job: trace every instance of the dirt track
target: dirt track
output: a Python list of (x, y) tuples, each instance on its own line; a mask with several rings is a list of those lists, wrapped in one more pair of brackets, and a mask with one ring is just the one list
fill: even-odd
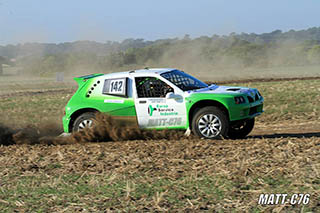
[[(242, 212), (247, 212), (254, 208), (262, 212), (267, 212), (283, 210), (289, 212), (305, 212), (300, 209), (306, 208), (310, 212), (319, 212), (320, 194), (318, 189), (320, 174), (320, 123), (295, 123), (291, 121), (269, 125), (258, 123), (255, 130), (246, 140), (205, 140), (193, 138), (184, 138), (180, 133), (144, 134), (136, 130), (127, 135), (126, 129), (121, 129), (122, 134), (118, 131), (107, 132), (102, 128), (100, 133), (93, 132), (82, 135), (74, 136), (69, 140), (58, 141), (53, 137), (38, 138), (46, 131), (38, 132), (29, 128), (15, 136), (21, 144), (7, 146), (0, 146), (0, 180), (11, 178), (1, 186), (7, 190), (17, 188), (21, 177), (31, 177), (41, 179), (39, 186), (32, 181), (30, 191), (33, 187), (40, 188), (51, 184), (76, 185), (84, 180), (84, 185), (91, 187), (105, 187), (105, 182), (117, 185), (123, 178), (128, 184), (139, 185), (143, 188), (155, 184), (161, 180), (168, 180), (172, 181), (169, 186), (164, 185), (161, 189), (165, 193), (161, 199), (157, 201), (157, 194), (142, 198), (136, 197), (129, 197), (121, 194), (116, 197), (102, 198), (93, 194), (89, 194), (83, 198), (78, 192), (74, 192), (79, 198), (78, 204), (64, 204), (51, 198), (50, 194), (45, 193), (43, 197), (37, 199), (38, 205), (43, 205), (48, 212), (55, 211), (66, 211), (73, 212), (87, 210), (104, 212), (127, 209), (128, 205), (133, 206), (136, 211), (163, 211), (170, 210), (174, 212), (196, 212), (213, 209), (225, 212), (229, 212), (235, 209)], [(278, 206), (256, 205), (260, 193), (307, 193), (311, 194), (310, 202), (306, 207), (286, 205)], [(3, 196), (0, 192), (0, 209), (10, 206), (17, 211), (28, 211), (37, 207), (26, 201), (22, 207), (20, 203), (9, 201), (5, 190)], [(219, 190), (223, 193), (223, 200), (217, 200), (217, 194), (209, 192), (204, 192), (196, 187), (206, 187)], [(208, 186), (198, 185), (208, 177), (219, 178)], [(60, 183), (61, 177), (67, 177), (71, 175), (79, 178), (67, 183)], [(187, 190), (183, 188), (189, 179), (195, 183), (195, 187)], [(184, 204), (180, 207), (168, 201), (173, 197)], [(29, 192), (18, 196), (17, 201), (28, 200)], [(106, 205), (112, 201), (112, 208)], [(225, 184), (220, 184), (218, 180), (223, 180)], [(49, 145), (58, 143), (65, 145)], [(92, 139), (98, 142), (91, 143)], [(93, 181), (86, 182), (87, 178)]]
[[(87, 159), (92, 159), (87, 162), (100, 164), (89, 169), (89, 171), (98, 172), (98, 167), (106, 171), (116, 170), (116, 171), (124, 169), (119, 165), (122, 165), (126, 167), (136, 165), (136, 169), (143, 169), (146, 165), (142, 165), (141, 159), (147, 160), (149, 155), (151, 158), (149, 163), (156, 165), (165, 159), (171, 159), (173, 164), (179, 163), (187, 164), (194, 160), (207, 160), (216, 161), (229, 159), (236, 164), (237, 158), (235, 152), (250, 150), (260, 153), (266, 153), (270, 157), (278, 148), (283, 146), (289, 148), (291, 143), (292, 147), (289, 150), (305, 155), (312, 146), (319, 152), (320, 140), (320, 132), (296, 133), (284, 133), (266, 134), (254, 134), (244, 140), (214, 140), (192, 139), (169, 140), (165, 139), (155, 140), (139, 140), (123, 141), (108, 143), (79, 143), (62, 146), (54, 146), (38, 145), (34, 146), (26, 145), (15, 145), (1, 148), (1, 157), (2, 167), (5, 166), (15, 165), (26, 169), (30, 165), (35, 163), (35, 161), (22, 162), (29, 158), (37, 159), (40, 155), (53, 161), (59, 159), (63, 161), (73, 162), (72, 165), (66, 165), (69, 169), (59, 172), (70, 172), (71, 170), (79, 172), (89, 168), (83, 168), (78, 162), (86, 163)], [(152, 168), (157, 168), (161, 170), (153, 171), (164, 176), (172, 170), (168, 167), (159, 165)], [(105, 159), (109, 163), (96, 161), (103, 151), (105, 154)], [(243, 153), (240, 155), (252, 158), (257, 154)], [(46, 169), (43, 165), (37, 165), (36, 168), (41, 169)], [(175, 168), (174, 176), (179, 174), (179, 169)], [(129, 173), (135, 172), (135, 169), (131, 170), (127, 168)], [(315, 157), (313, 154), (308, 157)], [(187, 161), (182, 163), (185, 159)]]
[[(59, 129), (56, 125), (48, 124), (38, 128), (30, 126), (20, 129), (12, 129), (2, 125), (0, 125), (0, 145), (26, 144), (35, 145), (33, 144), (64, 145), (82, 143), (118, 141), (123, 141), (142, 140), (146, 141), (153, 140), (174, 140), (185, 139), (187, 140), (200, 139), (191, 134), (188, 138), (184, 135), (184, 131), (164, 130), (160, 131), (142, 130), (133, 124), (129, 124), (123, 121), (120, 121), (104, 114), (97, 114), (97, 125), (83, 132), (75, 133), (67, 137), (57, 137), (60, 133)], [(253, 132), (247, 138), (259, 138), (261, 139), (268, 138), (293, 137), (291, 138), (320, 137), (320, 123), (314, 122), (284, 121), (286, 122), (277, 122), (273, 124), (257, 123)]]

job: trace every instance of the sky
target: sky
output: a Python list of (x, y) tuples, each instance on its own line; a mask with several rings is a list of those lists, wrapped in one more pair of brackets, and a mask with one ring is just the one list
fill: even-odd
[(232, 32), (259, 33), (271, 32), (278, 29), (283, 31), (304, 29), (320, 26), (320, 0), (267, 0), (263, 1), (255, 0), (53, 0), (0, 0), (0, 45), (34, 42), (59, 43), (80, 40), (89, 40), (103, 42), (110, 41), (121, 41), (128, 38), (142, 38), (148, 40), (181, 37), (188, 33), (192, 38), (204, 35), (210, 36), (214, 34), (223, 35), (228, 35)]

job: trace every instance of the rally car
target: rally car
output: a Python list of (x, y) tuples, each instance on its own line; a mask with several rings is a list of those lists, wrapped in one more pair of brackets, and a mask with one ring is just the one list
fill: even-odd
[(162, 68), (154, 69), (145, 69), (123, 72), (107, 74), (94, 74), (75, 78), (78, 84), (78, 89), (66, 106), (65, 113), (63, 120), (64, 132), (69, 133), (82, 130), (93, 125), (96, 112), (102, 112), (120, 118), (131, 118), (136, 121), (140, 128), (163, 129), (182, 129), (188, 132), (192, 131), (196, 135), (202, 138), (210, 139), (219, 138), (243, 138), (251, 132), (254, 126), (255, 117), (259, 115), (263, 112), (263, 98), (257, 89), (231, 86), (219, 86), (214, 84), (209, 85), (184, 72), (177, 69)]

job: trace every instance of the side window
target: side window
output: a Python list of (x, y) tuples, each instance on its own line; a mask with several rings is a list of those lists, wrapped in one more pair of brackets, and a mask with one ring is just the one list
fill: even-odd
[(103, 90), (103, 94), (119, 96), (123, 96), (127, 97), (127, 85), (128, 79), (126, 78), (118, 78), (116, 79), (106, 79), (104, 83)]
[(167, 84), (159, 79), (155, 77), (136, 77), (135, 80), (137, 92), (137, 94), (139, 98), (150, 97), (165, 97), (168, 92), (172, 92), (174, 91), (172, 87), (171, 87)]

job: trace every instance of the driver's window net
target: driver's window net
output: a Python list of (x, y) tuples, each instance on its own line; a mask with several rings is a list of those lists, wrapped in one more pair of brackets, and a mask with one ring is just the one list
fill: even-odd
[(174, 90), (168, 85), (162, 81), (157, 78), (153, 77), (136, 77), (135, 79), (138, 97), (140, 98), (147, 97), (165, 97), (165, 95), (169, 92)]

